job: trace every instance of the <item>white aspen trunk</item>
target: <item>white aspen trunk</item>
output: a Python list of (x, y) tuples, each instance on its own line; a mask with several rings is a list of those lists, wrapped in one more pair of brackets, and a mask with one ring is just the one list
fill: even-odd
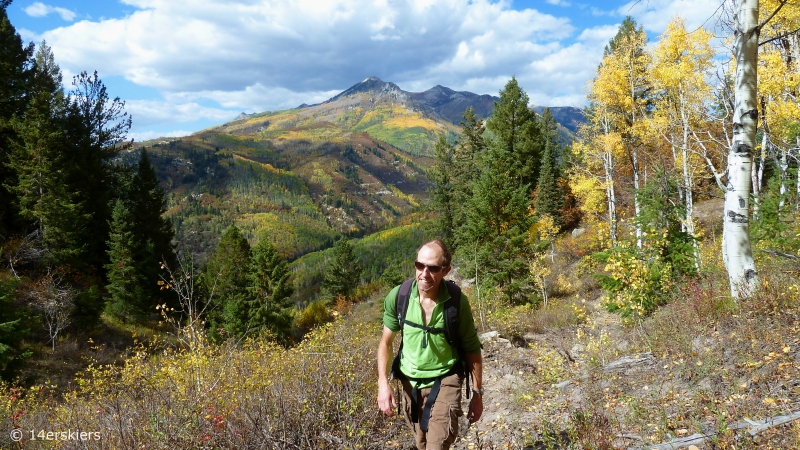
[[(608, 208), (608, 218), (610, 229), (610, 240), (612, 246), (616, 245), (617, 239), (617, 227), (616, 208), (615, 191), (613, 177), (614, 164), (613, 157), (613, 148), (604, 148), (603, 162), (605, 174)], [(610, 131), (610, 125), (606, 119), (603, 123), (604, 131), (607, 135)]]
[(800, 136), (796, 136), (796, 146), (795, 150), (798, 152), (798, 156), (795, 158), (798, 162), (798, 171), (796, 185), (796, 200), (795, 198), (796, 203), (795, 208), (797, 212), (800, 212)]
[(637, 246), (640, 250), (642, 247), (642, 232), (641, 225), (638, 220), (640, 216), (641, 210), (640, 200), (638, 196), (640, 189), (640, 185), (638, 165), (638, 152), (634, 145), (632, 152), (632, 164), (634, 179), (634, 204), (636, 221), (635, 222), (635, 230), (637, 241)]
[(604, 164), (606, 171), (606, 186), (609, 212), (608, 217), (610, 228), (610, 238), (612, 246), (616, 244), (617, 240), (617, 225), (615, 191), (613, 176), (613, 157), (610, 152), (606, 155), (607, 159)]
[(728, 182), (725, 200), (723, 226), (723, 257), (729, 276), (732, 297), (738, 299), (751, 294), (757, 286), (757, 273), (752, 254), (749, 232), (749, 200), (751, 184), (750, 176), (758, 113), (756, 102), (757, 60), (759, 30), (758, 25), (758, 0), (739, 0), (736, 5), (735, 30), (735, 55), (737, 63), (735, 86), (735, 109), (733, 119), (733, 137), (728, 157)]
[[(692, 195), (693, 183), (692, 174), (690, 166), (689, 138), (690, 128), (689, 118), (686, 109), (686, 101), (682, 86), (680, 88), (680, 102), (682, 126), (682, 156), (684, 197), (683, 197), (685, 208), (685, 231), (693, 238), (695, 237), (695, 229), (693, 219), (693, 193)], [(698, 271), (700, 268), (700, 253), (697, 241), (693, 239), (694, 265)]]
[[(640, 200), (638, 195), (640, 191), (640, 182), (638, 154), (638, 150), (635, 142), (631, 138), (631, 157), (634, 187), (635, 231), (637, 242), (637, 248), (642, 249), (642, 230), (639, 221), (641, 210)], [(634, 60), (633, 55), (630, 55), (629, 75), (630, 85), (630, 96), (632, 104), (631, 109), (631, 129), (636, 124), (636, 104), (635, 97), (636, 93), (635, 89), (636, 71), (634, 65)]]
[[(673, 160), (677, 168), (678, 156), (676, 146), (674, 145), (675, 139), (674, 141), (674, 136), (670, 136), (670, 141), (669, 139), (671, 149), (673, 156)], [(683, 185), (678, 184), (678, 194), (680, 203), (685, 205), (684, 193), (684, 189)], [(681, 230), (685, 232), (687, 231), (685, 222), (682, 222), (681, 226)]]

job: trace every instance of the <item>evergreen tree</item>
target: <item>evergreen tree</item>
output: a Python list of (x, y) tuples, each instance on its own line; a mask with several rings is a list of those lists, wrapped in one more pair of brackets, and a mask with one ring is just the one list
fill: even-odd
[(294, 290), (290, 277), (288, 265), (280, 256), (276, 248), (265, 233), (252, 251), (251, 285), (252, 298), (249, 308), (251, 326), (269, 329), (275, 334), (279, 341), (285, 343), (291, 332), (292, 318), (291, 313), (292, 303), (290, 298)]
[(455, 211), (456, 207), (453, 189), (453, 175), (455, 167), (454, 160), (454, 147), (447, 142), (446, 138), (442, 134), (434, 147), (435, 162), (428, 172), (428, 177), (431, 182), (431, 186), (429, 190), (430, 198), (430, 207), (437, 215), (433, 222), (434, 233), (450, 246), (453, 242), (453, 233), (456, 226), (455, 219)]
[(212, 303), (213, 307), (209, 315), (210, 335), (213, 339), (218, 340), (225, 337), (238, 337), (247, 332), (250, 319), (249, 306), (252, 296), (249, 289), (251, 278), (250, 274), (251, 264), (251, 247), (237, 226), (232, 226), (224, 231), (213, 255), (209, 258), (204, 276), (204, 284), (209, 293), (213, 294)]
[(614, 53), (624, 40), (634, 34), (644, 34), (643, 27), (640, 25), (637, 30), (637, 23), (631, 16), (627, 16), (620, 25), (617, 33), (604, 48), (604, 57)]
[(31, 351), (26, 349), (23, 341), (28, 332), (24, 324), (24, 310), (14, 304), (15, 290), (17, 284), (16, 280), (7, 280), (0, 277), (0, 380), (10, 381), (20, 367), (22, 363), (32, 355)]
[(548, 107), (543, 111), (541, 123), (545, 145), (541, 168), (538, 181), (536, 196), (534, 204), (537, 217), (541, 217), (545, 215), (552, 217), (555, 225), (559, 228), (563, 227), (562, 209), (564, 205), (564, 194), (559, 183), (560, 176), (557, 159), (560, 152), (560, 146), (556, 124)]
[(27, 106), (29, 85), (33, 70), (33, 43), (24, 46), (20, 36), (8, 19), (7, 10), (10, 0), (0, 0), (0, 181), (0, 229), (0, 241), (7, 239), (10, 234), (21, 230), (18, 213), (15, 206), (14, 195), (10, 190), (6, 181), (16, 179), (13, 169), (10, 165), (10, 152), (18, 137), (12, 125), (12, 118), (23, 116)]
[(350, 297), (353, 292), (359, 283), (362, 269), (357, 258), (354, 253), (353, 247), (347, 238), (342, 238), (334, 244), (332, 256), (328, 263), (322, 286), (322, 290), (328, 298), (333, 299), (339, 296)]
[[(462, 130), (461, 137), (454, 150), (451, 179), (451, 185), (454, 228), (462, 227), (466, 222), (466, 206), (473, 193), (473, 184), (476, 176), (479, 172), (477, 163), (479, 158), (486, 150), (486, 142), (483, 135), (485, 128), (483, 121), (474, 113), (474, 109), (470, 105), (465, 112), (461, 122)], [(454, 229), (452, 243), (448, 243), (452, 251), (456, 252), (460, 243), (457, 237), (459, 233)]]
[(536, 115), (528, 106), (529, 98), (513, 77), (500, 92), (500, 100), (494, 104), (494, 110), (492, 115), (486, 123), (486, 128), (494, 134), (503, 144), (506, 149), (513, 157), (514, 162), (507, 176), (514, 177), (519, 185), (529, 185), (529, 195), (535, 186), (538, 179), (539, 168), (543, 151), (543, 145)]
[(108, 245), (108, 254), (110, 261), (106, 266), (109, 283), (106, 287), (109, 295), (105, 308), (106, 312), (123, 321), (133, 321), (145, 315), (148, 311), (147, 303), (142, 286), (142, 280), (135, 257), (141, 252), (141, 244), (136, 238), (134, 232), (134, 218), (122, 200), (116, 200), (113, 210)]
[(77, 268), (92, 272), (97, 271), (103, 277), (102, 268), (107, 262), (104, 236), (108, 235), (113, 199), (122, 188), (117, 167), (111, 161), (123, 149), (128, 147), (124, 140), (131, 125), (130, 117), (124, 111), (124, 103), (117, 98), (110, 100), (105, 86), (96, 74), (90, 75), (84, 72), (73, 78), (73, 89), (67, 99), (63, 126), (66, 144), (63, 151), (63, 158), (71, 163), (64, 166), (62, 175), (69, 190), (77, 195), (73, 204), (80, 205), (81, 214), (89, 217), (88, 224), (80, 228), (82, 232), (81, 241), (85, 244), (79, 260), (84, 266)]
[(68, 185), (63, 175), (70, 167), (71, 161), (64, 158), (65, 137), (63, 132), (64, 98), (60, 70), (55, 62), (51, 49), (43, 41), (36, 53), (35, 66), (29, 94), (30, 104), (24, 116), (15, 117), (13, 124), (19, 140), (14, 142), (9, 164), (16, 176), (5, 184), (16, 196), (16, 203), (23, 219), (39, 230), (42, 245), (47, 251), (46, 263), (56, 267), (80, 267), (85, 246), (83, 231), (89, 222), (89, 216), (84, 212), (74, 186)]
[(166, 262), (168, 266), (175, 267), (176, 258), (172, 245), (174, 234), (174, 229), (169, 219), (165, 218), (166, 206), (164, 198), (164, 191), (160, 186), (154, 169), (150, 162), (146, 150), (142, 149), (140, 153), (140, 159), (128, 187), (128, 194), (130, 198), (131, 210), (135, 219), (134, 226), (134, 233), (137, 239), (144, 244), (141, 248), (142, 252), (137, 258), (140, 273), (144, 282), (143, 288), (150, 296), (163, 298), (164, 291), (160, 291), (157, 282), (166, 275), (161, 267), (161, 262)]
[(531, 224), (528, 212), (530, 203), (528, 195), (528, 185), (520, 185), (506, 174), (516, 162), (516, 158), (505, 147), (502, 141), (493, 141), (479, 160), (480, 166), (484, 168), (473, 186), (473, 195), (467, 205), (467, 220), (465, 226), (459, 229), (459, 241), (461, 245), (459, 255), (466, 273), (473, 274), (477, 267), (480, 279), (500, 289), (509, 300), (519, 303), (525, 301), (530, 285), (528, 265), (526, 255), (529, 251), (526, 242), (527, 232)]

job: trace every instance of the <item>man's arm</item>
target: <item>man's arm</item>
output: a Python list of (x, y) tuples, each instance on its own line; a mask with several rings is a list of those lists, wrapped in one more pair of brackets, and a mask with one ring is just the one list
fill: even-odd
[[(482, 357), (481, 353), (467, 353), (466, 355), (467, 365), (472, 377), (473, 383), (473, 388), (478, 390), (482, 388)], [(468, 411), (468, 418), (471, 423), (477, 422), (481, 418), (483, 411), (483, 402), (482, 395), (473, 392)]]
[(390, 417), (394, 415), (394, 410), (397, 406), (388, 378), (390, 360), (388, 356), (392, 354), (392, 344), (396, 333), (390, 330), (388, 327), (384, 326), (382, 336), (377, 350), (378, 388), (379, 390), (377, 399), (379, 407), (383, 413)]

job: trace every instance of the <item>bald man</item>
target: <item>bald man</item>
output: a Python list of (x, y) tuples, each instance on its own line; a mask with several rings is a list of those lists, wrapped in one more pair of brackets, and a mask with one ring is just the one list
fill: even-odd
[(450, 298), (450, 291), (443, 280), (450, 270), (451, 255), (446, 245), (440, 240), (425, 242), (418, 250), (415, 264), (416, 274), (411, 286), (408, 307), (402, 327), (396, 309), (400, 286), (395, 287), (387, 296), (384, 303), (384, 327), (377, 353), (378, 369), (378, 406), (388, 416), (393, 416), (397, 403), (389, 383), (389, 364), (393, 341), (398, 331), (402, 331), (404, 341), (400, 356), (400, 378), (403, 389), (402, 400), (406, 421), (413, 432), (418, 450), (445, 450), (450, 448), (458, 434), (458, 417), (463, 415), (461, 404), (461, 390), (466, 375), (462, 361), (466, 361), (466, 372), (472, 375), (473, 387), (467, 416), (471, 424), (478, 421), (483, 411), (482, 362), (481, 348), (467, 296), (461, 294), (458, 310), (457, 333), (460, 350), (449, 344), (444, 333), (444, 305)]

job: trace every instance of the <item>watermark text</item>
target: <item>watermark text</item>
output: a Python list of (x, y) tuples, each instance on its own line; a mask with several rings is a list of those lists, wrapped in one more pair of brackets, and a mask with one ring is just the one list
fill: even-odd
[(10, 432), (11, 439), (16, 442), (24, 441), (88, 441), (92, 440), (97, 441), (101, 439), (101, 433), (93, 431), (85, 431), (73, 430), (59, 431), (31, 430), (15, 429)]

